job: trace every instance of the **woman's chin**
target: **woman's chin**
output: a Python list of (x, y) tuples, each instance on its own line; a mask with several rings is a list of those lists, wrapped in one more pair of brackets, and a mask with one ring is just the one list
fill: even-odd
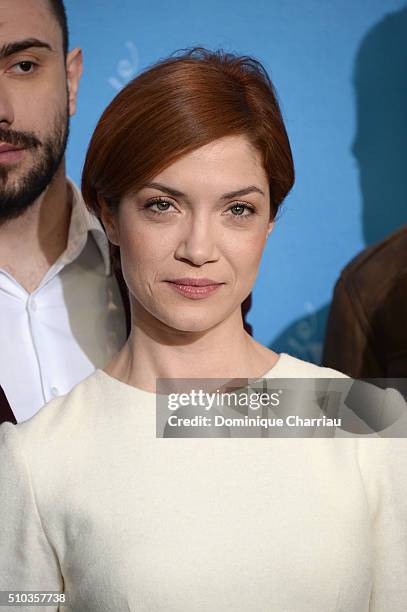
[(234, 309), (225, 309), (225, 304), (212, 304), (210, 308), (208, 304), (188, 304), (183, 307), (162, 301), (161, 303), (156, 300), (150, 302), (138, 300), (133, 303), (133, 309), (134, 319), (143, 328), (145, 323), (149, 328), (156, 328), (156, 331), (165, 333), (171, 330), (177, 331), (181, 333), (203, 333), (209, 331), (225, 322), (235, 315), (240, 318), (240, 302)]
[(202, 333), (210, 330), (222, 321), (222, 317), (208, 316), (208, 313), (204, 313), (200, 316), (196, 314), (185, 317), (185, 313), (181, 313), (177, 316), (169, 317), (165, 317), (165, 319), (161, 319), (164, 324), (169, 327), (180, 332), (189, 333)]

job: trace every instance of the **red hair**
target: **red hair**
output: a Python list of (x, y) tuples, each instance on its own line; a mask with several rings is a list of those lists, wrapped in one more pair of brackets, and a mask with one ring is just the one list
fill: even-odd
[[(273, 85), (265, 69), (259, 61), (251, 57), (197, 47), (179, 52), (151, 66), (134, 79), (116, 96), (103, 113), (92, 136), (87, 153), (82, 178), (82, 193), (88, 208), (100, 218), (102, 199), (114, 213), (123, 196), (136, 190), (182, 156), (217, 139), (231, 135), (245, 135), (261, 155), (264, 168), (269, 179), (270, 197), (270, 217), (275, 217), (281, 204), (294, 184), (294, 168), (290, 145)], [(250, 307), (250, 295), (242, 305), (243, 316)]]

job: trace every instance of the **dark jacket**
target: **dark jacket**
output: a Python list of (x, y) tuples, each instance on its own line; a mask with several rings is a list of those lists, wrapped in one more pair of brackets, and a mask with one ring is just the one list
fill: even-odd
[[(115, 275), (119, 286), (125, 312), (127, 336), (130, 334), (131, 324), (130, 305), (127, 287), (124, 281), (122, 274), (120, 270), (116, 270)], [(16, 423), (16, 419), (3, 390), (0, 385), (0, 424), (6, 421)], [(251, 293), (242, 304), (242, 311), (245, 330), (250, 334), (252, 334), (252, 328), (250, 324), (245, 321), (245, 317), (251, 306)]]
[(355, 378), (407, 378), (407, 225), (404, 226), (381, 242), (364, 250), (344, 268), (335, 287), (333, 299), (328, 319), (323, 357), (323, 365), (339, 370)]

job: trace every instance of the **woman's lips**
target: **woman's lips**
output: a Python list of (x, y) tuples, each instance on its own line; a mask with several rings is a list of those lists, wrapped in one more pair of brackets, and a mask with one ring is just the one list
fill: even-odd
[(174, 282), (168, 281), (166, 282), (174, 288), (177, 292), (186, 297), (190, 299), (202, 299), (207, 297), (217, 291), (221, 287), (223, 283), (219, 283), (210, 285), (199, 286), (193, 285), (179, 284)]

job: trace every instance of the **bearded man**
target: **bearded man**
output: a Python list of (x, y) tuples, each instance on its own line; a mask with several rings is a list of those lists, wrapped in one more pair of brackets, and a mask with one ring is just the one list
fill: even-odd
[(0, 0), (0, 423), (7, 420), (17, 422), (28, 419), (53, 397), (64, 394), (98, 367), (104, 367), (126, 340), (126, 323), (124, 314), (125, 294), (121, 294), (120, 276), (112, 274), (107, 240), (101, 225), (86, 209), (78, 189), (65, 175), (65, 151), (68, 138), (70, 117), (75, 113), (78, 87), (82, 71), (82, 53), (78, 47), (68, 53), (68, 31), (66, 14), (62, 0)]

